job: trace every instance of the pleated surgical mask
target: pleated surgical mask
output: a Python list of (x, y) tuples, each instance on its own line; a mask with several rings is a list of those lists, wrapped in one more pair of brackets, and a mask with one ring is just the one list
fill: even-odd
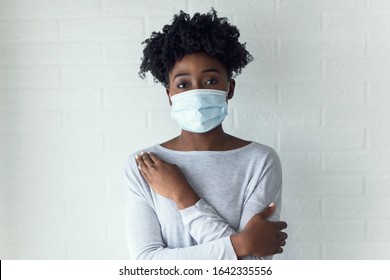
[(180, 93), (171, 97), (172, 104), (171, 117), (179, 123), (180, 127), (184, 130), (197, 133), (204, 133), (210, 131), (222, 123), (228, 113), (227, 103), (226, 99), (227, 95), (227, 91), (207, 89), (195, 89)]

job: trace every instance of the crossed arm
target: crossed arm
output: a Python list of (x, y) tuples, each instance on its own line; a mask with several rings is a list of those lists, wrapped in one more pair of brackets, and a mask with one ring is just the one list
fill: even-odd
[[(209, 206), (197, 195), (189, 184), (181, 171), (176, 165), (168, 163), (160, 159), (153, 153), (144, 153), (137, 156), (136, 161), (141, 174), (150, 187), (159, 194), (174, 201), (177, 207), (181, 213), (186, 213), (183, 216), (183, 221), (198, 244), (209, 244), (208, 248), (210, 248), (210, 243), (227, 242), (231, 242), (235, 254), (237, 258), (243, 258), (251, 255), (261, 257), (281, 253), (286, 242), (287, 234), (281, 231), (287, 227), (286, 222), (278, 221), (275, 222), (267, 220), (275, 211), (275, 204), (266, 207), (253, 200), (248, 201), (249, 205), (244, 209), (243, 217), (238, 230), (239, 232), (234, 231), (216, 212), (213, 208)], [(203, 213), (207, 213), (209, 219), (205, 219)], [(193, 207), (200, 211), (194, 211)], [(204, 234), (206, 230), (210, 234)], [(189, 215), (188, 211), (193, 211)], [(228, 241), (226, 237), (230, 238)]]

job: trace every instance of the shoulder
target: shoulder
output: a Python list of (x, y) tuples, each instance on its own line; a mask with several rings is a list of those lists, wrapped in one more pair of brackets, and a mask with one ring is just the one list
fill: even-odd
[(157, 148), (157, 144), (140, 150), (137, 150), (131, 153), (126, 159), (124, 163), (124, 169), (126, 176), (129, 181), (135, 182), (140, 185), (143, 185), (144, 183), (143, 177), (141, 175), (138, 169), (138, 168), (135, 157), (141, 153), (143, 151), (148, 153), (151, 152), (156, 152)]
[(260, 156), (264, 157), (268, 159), (279, 160), (279, 157), (277, 153), (274, 148), (271, 147), (257, 142), (252, 142), (248, 147), (250, 151), (249, 152), (254, 154)]
[(125, 179), (125, 188), (127, 191), (127, 195), (128, 199), (141, 199), (147, 202), (153, 208), (153, 200), (150, 188), (149, 186), (140, 173), (135, 159), (135, 156), (143, 151), (148, 152), (154, 152), (156, 148), (156, 144), (155, 146), (148, 147), (134, 152), (129, 155), (125, 161), (124, 167)]
[(259, 169), (266, 170), (272, 169), (281, 171), (281, 161), (278, 154), (275, 149), (269, 146), (255, 142), (252, 142), (250, 148), (247, 152), (250, 157), (254, 159), (254, 160), (257, 164), (256, 165)]
[(152, 152), (156, 153), (157, 148), (158, 150), (158, 145), (156, 144), (152, 146), (151, 146), (141, 149), (135, 151), (131, 153), (130, 154), (126, 159), (125, 162), (125, 167), (137, 167), (135, 163), (135, 159), (136, 155), (138, 155), (142, 152), (148, 152), (146, 153)]

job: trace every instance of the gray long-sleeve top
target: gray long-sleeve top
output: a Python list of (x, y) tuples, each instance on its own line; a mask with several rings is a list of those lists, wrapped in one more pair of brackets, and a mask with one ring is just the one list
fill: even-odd
[[(282, 174), (280, 160), (273, 148), (254, 142), (237, 149), (225, 151), (174, 151), (157, 144), (143, 151), (155, 153), (161, 159), (178, 166), (182, 171), (191, 186), (201, 199), (195, 205), (178, 211), (175, 202), (156, 193), (151, 189), (138, 170), (135, 159), (136, 152), (127, 159), (125, 166), (125, 176), (126, 229), (128, 249), (131, 259), (237, 259), (236, 255), (230, 240), (230, 236), (238, 232), (242, 231), (248, 221), (272, 202), (276, 203), (277, 208), (271, 220), (280, 220)], [(245, 259), (271, 259), (272, 256), (260, 258), (249, 256)]]

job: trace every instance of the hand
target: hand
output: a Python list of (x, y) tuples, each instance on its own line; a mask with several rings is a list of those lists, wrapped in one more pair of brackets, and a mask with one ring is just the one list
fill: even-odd
[(200, 199), (189, 184), (183, 173), (177, 165), (169, 163), (160, 159), (153, 153), (146, 153), (142, 152), (141, 154), (136, 156), (136, 161), (141, 174), (153, 190), (162, 196), (166, 197), (175, 201), (179, 209), (183, 209), (193, 205)]
[(287, 228), (287, 224), (282, 221), (270, 221), (266, 220), (275, 212), (275, 204), (273, 202), (261, 212), (252, 217), (245, 227), (242, 232), (231, 237), (232, 243), (238, 257), (242, 257), (247, 255), (260, 256), (265, 256), (282, 253), (283, 251), (283, 246), (285, 246), (287, 237), (287, 233), (283, 232), (283, 229)]

